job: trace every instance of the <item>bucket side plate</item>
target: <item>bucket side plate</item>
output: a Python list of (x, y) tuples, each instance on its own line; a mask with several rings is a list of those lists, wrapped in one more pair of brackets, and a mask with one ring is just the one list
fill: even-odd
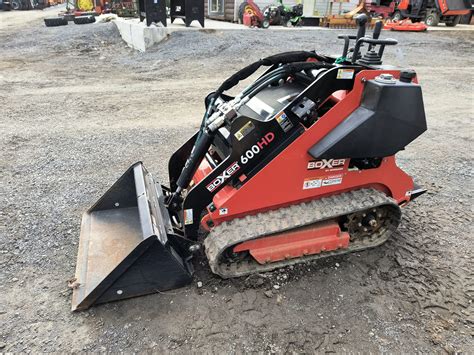
[(192, 277), (192, 269), (186, 255), (180, 255), (170, 243), (166, 233), (172, 230), (168, 213), (163, 203), (163, 195), (160, 185), (155, 184), (151, 176), (144, 168), (140, 162), (131, 167), (93, 207), (83, 215), (72, 302), (72, 310), (85, 309), (93, 305), (180, 287), (190, 282)]

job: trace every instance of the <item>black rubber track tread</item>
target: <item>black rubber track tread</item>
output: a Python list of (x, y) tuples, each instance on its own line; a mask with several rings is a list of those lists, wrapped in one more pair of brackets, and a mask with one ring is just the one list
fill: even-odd
[(45, 17), (44, 22), (47, 27), (54, 27), (63, 26), (68, 24), (68, 22), (65, 18), (61, 17), (52, 17), (50, 18), (46, 18)]
[(90, 15), (86, 16), (78, 16), (74, 18), (74, 23), (78, 25), (94, 23), (96, 21), (94, 16)]
[[(325, 257), (344, 254), (378, 246), (384, 243), (397, 228), (401, 218), (401, 211), (398, 205), (394, 200), (383, 193), (374, 189), (363, 189), (323, 198), (241, 218), (237, 218), (220, 224), (211, 231), (204, 241), (206, 254), (212, 271), (224, 278), (239, 277), (255, 273), (270, 271), (279, 268)], [(348, 248), (262, 265), (253, 261), (241, 263), (233, 263), (229, 264), (221, 262), (221, 255), (229, 247), (252, 239), (308, 225), (381, 206), (389, 208), (390, 212), (390, 219), (387, 224), (377, 235), (371, 236), (369, 241), (357, 242), (351, 242)]]

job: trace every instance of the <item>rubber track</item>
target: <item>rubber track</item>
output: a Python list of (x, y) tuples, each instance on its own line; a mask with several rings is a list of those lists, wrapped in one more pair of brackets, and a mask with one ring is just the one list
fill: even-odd
[[(397, 228), (401, 218), (401, 210), (395, 201), (383, 193), (374, 189), (361, 189), (270, 211), (231, 220), (220, 224), (211, 231), (204, 241), (206, 254), (212, 271), (224, 278), (238, 277), (261, 272), (266, 272), (279, 268), (325, 257), (344, 254), (378, 246), (384, 243)], [(390, 218), (386, 223), (385, 228), (381, 228), (377, 234), (361, 241), (353, 241), (349, 244), (349, 248), (321, 253), (262, 265), (252, 260), (231, 263), (221, 262), (221, 255), (228, 248), (239, 243), (260, 237), (304, 226), (381, 206), (385, 206), (390, 209)]]
[(68, 22), (65, 18), (61, 17), (52, 17), (48, 18), (45, 18), (44, 21), (46, 27), (54, 27), (63, 26), (68, 24)]
[(95, 17), (91, 15), (87, 15), (85, 16), (78, 16), (73, 19), (74, 23), (78, 25), (94, 23), (96, 22)]

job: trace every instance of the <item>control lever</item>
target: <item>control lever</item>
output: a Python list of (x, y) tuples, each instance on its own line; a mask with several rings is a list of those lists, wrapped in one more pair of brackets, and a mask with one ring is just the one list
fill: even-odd
[(341, 57), (344, 58), (346, 58), (349, 51), (350, 40), (352, 39), (356, 39), (358, 38), (354, 35), (338, 35), (338, 39), (344, 39), (344, 45), (343, 52)]
[[(358, 27), (358, 31), (356, 37), (356, 42), (357, 44), (358, 40), (365, 37), (366, 29), (366, 25), (368, 21), (368, 16), (365, 14), (359, 14), (355, 19), (356, 23)], [(360, 56), (359, 57), (359, 52), (354, 50), (352, 56), (352, 61), (354, 64), (354, 58), (357, 60)]]
[(354, 51), (352, 58), (352, 64), (356, 63), (360, 48), (363, 43), (367, 43), (372, 47), (380, 44), (380, 48), (378, 54), (379, 58), (382, 58), (385, 46), (388, 45), (394, 45), (398, 44), (398, 41), (394, 39), (386, 38), (388, 39), (376, 39), (367, 37), (363, 37), (359, 39), (358, 39), (355, 46)]
[(356, 23), (358, 26), (358, 30), (356, 40), (360, 40), (359, 39), (364, 37), (365, 35), (366, 29), (366, 25), (368, 20), (368, 16), (364, 14), (362, 14), (356, 17)]
[(374, 29), (372, 38), (374, 39), (378, 39), (380, 37), (381, 31), (383, 27), (383, 22), (381, 21), (377, 21)]
[[(351, 62), (354, 63), (361, 57), (359, 52), (361, 47), (363, 43), (369, 43), (368, 51), (371, 51), (378, 44), (380, 44), (379, 55), (380, 59), (383, 54), (384, 49), (385, 45), (393, 45), (398, 43), (397, 41), (389, 39), (388, 40), (379, 40), (382, 42), (378, 42), (383, 26), (383, 22), (381, 21), (376, 22), (374, 30), (371, 38), (365, 37), (366, 29), (366, 25), (368, 21), (368, 15), (362, 14), (355, 18), (358, 27), (358, 31), (356, 36), (352, 35), (338, 35), (338, 39), (344, 39), (344, 46), (342, 56), (338, 60), (344, 61), (348, 54), (348, 53), (353, 50), (349, 48), (350, 44), (350, 40), (356, 39), (356, 45), (354, 49)], [(336, 60), (336, 64), (338, 63)], [(363, 40), (360, 42), (358, 41)]]
[(357, 40), (365, 36), (366, 26), (368, 19), (367, 15), (363, 14), (362, 14), (356, 17), (356, 23), (358, 27), (358, 29), (357, 36), (351, 35), (340, 35), (339, 34), (338, 39), (344, 39), (344, 45), (343, 52), (341, 58), (346, 58), (349, 51), (350, 40), (353, 39)]
[[(381, 31), (383, 27), (383, 22), (381, 21), (377, 21), (379, 22), (376, 22), (372, 37), (373, 39), (377, 39), (380, 37)], [(368, 51), (369, 49), (369, 51), (373, 49), (374, 45), (370, 45)]]

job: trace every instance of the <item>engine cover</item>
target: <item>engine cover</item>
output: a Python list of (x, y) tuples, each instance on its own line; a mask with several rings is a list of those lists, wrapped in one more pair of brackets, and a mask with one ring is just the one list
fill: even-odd
[(343, 158), (366, 158), (391, 156), (398, 152), (424, 132), (427, 128), (421, 88), (418, 84), (401, 82), (394, 79), (392, 83), (386, 83), (375, 80), (367, 81), (363, 94), (360, 106), (321, 140), (310, 148), (309, 153), (316, 159)]

